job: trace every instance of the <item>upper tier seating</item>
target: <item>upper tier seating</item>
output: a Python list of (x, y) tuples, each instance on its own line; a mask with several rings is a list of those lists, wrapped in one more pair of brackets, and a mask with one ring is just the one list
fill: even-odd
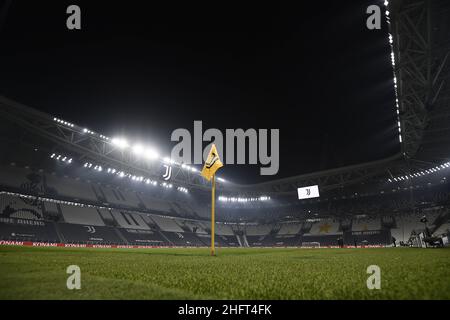
[(70, 223), (88, 225), (99, 226), (103, 226), (105, 225), (98, 212), (97, 209), (89, 207), (85, 207), (69, 205), (61, 204), (60, 206), (62, 214), (64, 218), (65, 222)]
[(194, 221), (177, 219), (177, 223), (181, 226), (182, 226), (188, 229), (189, 231), (194, 233), (205, 234), (207, 233), (203, 227), (203, 225)]
[(177, 224), (174, 218), (155, 215), (154, 214), (151, 218), (158, 226), (161, 230), (171, 232), (184, 232), (182, 228)]
[(301, 229), (302, 225), (299, 223), (285, 223), (283, 224), (282, 224), (278, 232), (279, 235), (294, 235), (299, 233)]
[(35, 188), (42, 189), (42, 177), (38, 174), (34, 173), (28, 169), (11, 166), (3, 167), (3, 165), (0, 169), (0, 185), (2, 185), (19, 189), (28, 190), (31, 188)]
[(98, 200), (95, 195), (90, 183), (65, 177), (58, 177), (54, 175), (50, 174), (46, 174), (46, 185), (51, 188), (59, 195), (73, 198), (75, 200), (87, 200), (96, 202)]
[(231, 226), (231, 225), (219, 223), (216, 223), (215, 226), (215, 230), (216, 234), (226, 236), (235, 236), (235, 234)]
[(270, 225), (248, 225), (245, 227), (246, 235), (249, 236), (258, 236), (265, 235), (269, 234), (272, 229), (272, 226)]
[(171, 207), (169, 202), (159, 199), (153, 198), (147, 195), (141, 194), (139, 196), (142, 201), (144, 205), (148, 210), (153, 211), (164, 213), (170, 213), (171, 211)]
[(352, 231), (361, 231), (376, 230), (380, 230), (381, 228), (381, 220), (380, 218), (376, 218), (366, 217), (368, 218), (354, 219), (353, 218), (352, 225)]
[(117, 222), (120, 227), (132, 229), (150, 230), (150, 228), (145, 222), (143, 218), (143, 216), (139, 215), (141, 214), (122, 211), (119, 211), (115, 209), (111, 210), (112, 215)]
[(39, 220), (43, 219), (42, 206), (42, 202), (35, 199), (36, 198), (21, 197), (9, 195), (2, 193), (0, 196), (0, 216), (5, 217), (25, 219)]
[(99, 187), (105, 198), (108, 203), (113, 204), (129, 207), (138, 208), (140, 202), (135, 192), (128, 191), (124, 190), (120, 190), (119, 188), (112, 188), (104, 186)]

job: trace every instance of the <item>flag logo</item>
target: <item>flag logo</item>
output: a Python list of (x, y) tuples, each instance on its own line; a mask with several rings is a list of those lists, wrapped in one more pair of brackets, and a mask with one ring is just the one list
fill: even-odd
[(211, 180), (211, 179), (219, 168), (223, 167), (223, 163), (221, 161), (215, 145), (213, 144), (209, 153), (206, 161), (201, 173), (202, 176), (209, 181)]

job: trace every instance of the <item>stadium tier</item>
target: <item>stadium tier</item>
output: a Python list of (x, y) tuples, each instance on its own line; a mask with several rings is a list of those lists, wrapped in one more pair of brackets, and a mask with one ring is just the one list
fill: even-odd
[[(185, 199), (181, 201), (173, 197), (146, 193), (130, 184), (125, 187), (121, 184), (115, 185), (27, 168), (15, 165), (2, 166), (0, 170), (0, 183), (2, 190), (0, 194), (0, 237), (4, 240), (27, 240), (52, 242), (164, 246), (208, 246), (210, 242), (209, 204), (200, 205), (202, 197), (192, 195), (191, 201)], [(427, 184), (425, 190), (406, 190), (387, 195), (377, 194), (349, 200), (344, 198), (318, 202), (311, 201), (300, 204), (273, 206), (247, 209), (224, 205), (217, 207), (216, 246), (264, 247), (338, 246), (340, 238), (346, 246), (408, 244), (413, 236), (425, 231), (440, 235), (448, 233), (448, 185), (444, 179), (435, 185)], [(426, 215), (426, 224), (422, 219)], [(416, 194), (420, 197), (410, 197)]]

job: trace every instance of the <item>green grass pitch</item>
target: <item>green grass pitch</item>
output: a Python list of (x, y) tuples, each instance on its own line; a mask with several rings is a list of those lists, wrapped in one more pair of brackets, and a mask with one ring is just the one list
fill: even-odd
[[(450, 299), (450, 249), (387, 248), (383, 249), (262, 249), (254, 248), (218, 249), (216, 257), (210, 257), (208, 248), (126, 249), (49, 248), (1, 246), (0, 251), (0, 299)], [(66, 268), (70, 265), (78, 265), (81, 269), (81, 290), (68, 290), (66, 286), (67, 275)], [(366, 271), (369, 265), (378, 265), (381, 269), (381, 290), (371, 290), (367, 288), (366, 281), (369, 276)]]

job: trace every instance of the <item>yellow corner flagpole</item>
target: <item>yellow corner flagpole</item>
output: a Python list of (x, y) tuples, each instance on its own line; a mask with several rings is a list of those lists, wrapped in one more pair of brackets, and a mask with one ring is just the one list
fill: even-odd
[(215, 254), (215, 175), (213, 175), (212, 180), (212, 197), (211, 216), (211, 255), (214, 256)]

